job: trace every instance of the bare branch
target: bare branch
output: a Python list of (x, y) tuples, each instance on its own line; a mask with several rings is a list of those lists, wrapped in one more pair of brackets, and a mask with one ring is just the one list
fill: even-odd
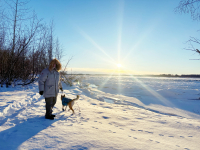
[(73, 57), (71, 57), (66, 64), (64, 70), (65, 72), (67, 65), (68, 67), (69, 62), (71, 61)]
[(199, 11), (200, 5), (200, 0), (181, 0), (179, 3), (178, 7), (176, 7), (174, 11), (177, 13), (186, 13), (190, 14), (193, 20), (200, 20), (200, 9)]

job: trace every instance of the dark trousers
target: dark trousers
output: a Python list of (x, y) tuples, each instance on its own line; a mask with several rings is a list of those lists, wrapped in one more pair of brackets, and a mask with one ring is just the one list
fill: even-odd
[(56, 103), (57, 97), (48, 97), (50, 98), (45, 98), (46, 106), (46, 112), (45, 116), (51, 116), (52, 114), (52, 110), (54, 106)]

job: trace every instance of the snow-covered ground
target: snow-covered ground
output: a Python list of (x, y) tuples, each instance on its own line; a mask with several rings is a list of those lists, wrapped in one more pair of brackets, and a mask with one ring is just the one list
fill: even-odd
[(60, 97), (60, 92), (53, 112), (56, 116), (55, 120), (48, 120), (44, 118), (45, 110), (45, 102), (43, 97), (38, 94), (38, 88), (37, 83), (25, 87), (5, 88), (0, 88), (0, 150), (21, 149), (80, 149), (84, 150), (89, 149), (140, 149), (144, 150), (167, 149), (192, 149), (196, 150), (199, 149), (200, 129), (200, 103), (199, 99), (200, 79), (160, 78), (144, 78), (122, 77), (94, 76), (88, 76), (82, 84), (76, 84), (70, 87), (63, 84), (64, 93), (69, 97), (74, 99), (78, 93), (81, 99), (74, 106), (75, 110), (75, 114), (71, 116), (71, 111), (67, 111), (63, 112)]

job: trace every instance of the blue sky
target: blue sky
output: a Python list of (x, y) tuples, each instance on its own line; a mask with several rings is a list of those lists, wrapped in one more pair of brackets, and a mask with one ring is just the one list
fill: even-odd
[[(177, 7), (180, 0), (31, 0), (29, 4), (36, 12), (39, 18), (43, 18), (46, 23), (49, 23), (53, 18), (55, 25), (55, 34), (59, 39), (64, 51), (65, 56), (62, 60), (63, 66), (72, 55), (74, 57), (70, 62), (68, 69), (74, 73), (110, 73), (119, 71), (123, 73), (144, 74), (200, 74), (200, 61), (189, 60), (199, 58), (199, 55), (191, 51), (183, 50), (189, 46), (185, 43), (191, 36), (200, 38), (198, 30), (200, 29), (199, 22), (192, 20), (189, 14), (176, 14), (173, 10)], [(120, 68), (116, 67), (119, 62), (123, 66)]]

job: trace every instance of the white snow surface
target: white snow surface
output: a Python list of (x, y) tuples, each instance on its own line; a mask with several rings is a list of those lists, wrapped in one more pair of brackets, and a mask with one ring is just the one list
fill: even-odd
[(176, 149), (195, 150), (199, 149), (200, 129), (200, 102), (199, 97), (200, 79), (166, 78), (145, 78), (123, 77), (95, 76), (87, 76), (83, 83), (79, 84), (75, 84), (71, 87), (63, 83), (63, 87), (65, 95), (70, 98), (74, 98), (80, 94), (80, 98), (73, 107), (76, 113), (73, 116), (69, 110), (63, 112), (60, 97), (62, 93), (58, 94), (57, 102), (52, 113), (56, 115), (54, 120), (45, 119), (45, 101), (43, 97), (39, 95), (37, 83), (24, 87), (20, 87), (0, 88), (0, 150), (25, 149), (57, 149), (76, 150), (99, 149), (120, 149), (131, 150), (135, 149), (148, 150), (172, 150)]

